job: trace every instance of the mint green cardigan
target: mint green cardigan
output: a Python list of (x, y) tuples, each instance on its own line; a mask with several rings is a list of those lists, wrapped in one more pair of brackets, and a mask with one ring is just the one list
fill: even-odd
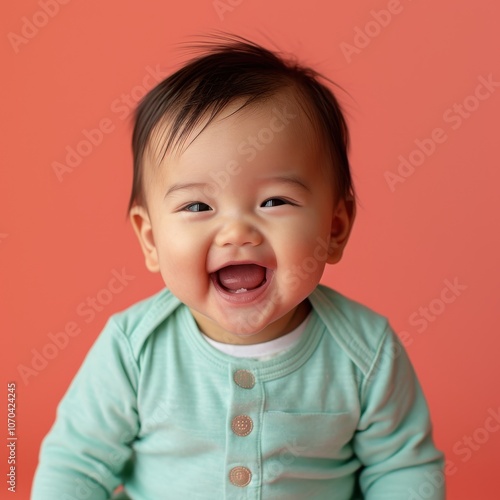
[(321, 284), (309, 297), (313, 310), (307, 329), (295, 347), (267, 361), (231, 357), (215, 349), (205, 341), (187, 307), (166, 289), (111, 317), (89, 353), (58, 408), (56, 421), (42, 444), (39, 463), (33, 485), (32, 500), (109, 499), (120, 484), (133, 500), (193, 499), (348, 500), (356, 498), (375, 500), (444, 499), (443, 454), (434, 447), (428, 407), (409, 359), (385, 318)]

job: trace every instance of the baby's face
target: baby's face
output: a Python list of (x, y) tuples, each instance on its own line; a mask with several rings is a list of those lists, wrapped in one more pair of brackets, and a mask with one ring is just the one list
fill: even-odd
[(159, 271), (170, 291), (189, 307), (201, 330), (210, 337), (225, 343), (257, 343), (279, 337), (297, 326), (308, 312), (307, 297), (319, 283), (326, 263), (338, 261), (350, 229), (350, 221), (343, 202), (335, 203), (331, 178), (325, 173), (324, 156), (317, 146), (310, 123), (299, 104), (281, 99), (252, 106), (234, 114), (236, 104), (231, 105), (198, 136), (201, 126), (190, 135), (182, 152), (168, 154), (160, 166), (144, 165), (147, 172), (145, 181), (148, 210), (137, 208), (132, 211), (132, 221), (141, 243), (149, 270)]

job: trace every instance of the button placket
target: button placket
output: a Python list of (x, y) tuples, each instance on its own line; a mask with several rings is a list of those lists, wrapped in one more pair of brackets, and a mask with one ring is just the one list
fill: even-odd
[(227, 423), (226, 471), (227, 475), (226, 490), (228, 499), (235, 494), (234, 487), (246, 489), (245, 498), (258, 498), (258, 492), (259, 488), (255, 487), (260, 481), (259, 477), (261, 468), (258, 441), (261, 410), (263, 403), (263, 388), (256, 373), (251, 370), (233, 367), (230, 373), (230, 399), (226, 423)]

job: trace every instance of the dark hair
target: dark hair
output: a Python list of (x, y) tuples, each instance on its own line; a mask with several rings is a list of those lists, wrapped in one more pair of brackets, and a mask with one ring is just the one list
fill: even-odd
[(296, 89), (313, 113), (312, 119), (322, 132), (324, 142), (333, 165), (336, 195), (344, 199), (354, 194), (347, 151), (349, 146), (349, 132), (341, 107), (331, 90), (319, 81), (319, 77), (337, 85), (312, 69), (287, 60), (275, 53), (239, 36), (230, 35), (215, 37), (212, 41), (195, 46), (207, 50), (204, 54), (190, 61), (183, 67), (161, 82), (142, 99), (135, 112), (135, 122), (132, 139), (133, 161), (133, 184), (128, 210), (135, 204), (143, 204), (143, 166), (146, 149), (156, 128), (168, 118), (169, 130), (162, 132), (162, 158), (169, 149), (182, 143), (193, 129), (209, 114), (207, 125), (231, 102), (240, 98), (246, 99), (241, 108), (275, 95), (286, 88)]

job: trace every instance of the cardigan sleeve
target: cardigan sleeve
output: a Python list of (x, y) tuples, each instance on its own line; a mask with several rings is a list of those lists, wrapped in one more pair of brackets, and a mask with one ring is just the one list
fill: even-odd
[(354, 451), (363, 464), (359, 478), (360, 487), (366, 500), (419, 500), (423, 498), (430, 500), (445, 500), (444, 456), (434, 445), (432, 437), (432, 428), (427, 404), (420, 385), (407, 354), (388, 324), (379, 344), (370, 369), (361, 387), (361, 414), (357, 430), (354, 437)]
[(75, 499), (87, 499), (100, 500), (109, 499), (117, 486), (121, 484), (121, 478), (132, 457), (131, 443), (138, 432), (138, 423), (136, 390), (139, 371), (132, 354), (128, 340), (112, 317), (92, 347), (58, 407), (56, 420), (41, 446), (39, 465), (36, 471), (32, 491), (32, 500)]

